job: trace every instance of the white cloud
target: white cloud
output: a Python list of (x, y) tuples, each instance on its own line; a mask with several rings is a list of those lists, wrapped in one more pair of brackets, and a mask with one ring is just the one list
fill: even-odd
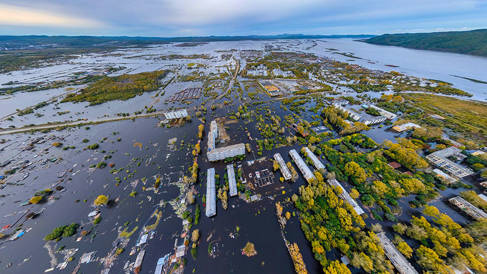
[[(236, 20), (253, 20), (259, 22), (267, 22), (277, 20), (285, 17), (295, 15), (318, 4), (322, 4), (331, 1), (325, 0), (269, 0), (265, 1), (259, 0), (248, 0), (244, 1), (240, 0), (166, 0), (161, 8), (165, 16), (155, 17), (155, 21), (161, 21), (166, 23), (182, 25), (189, 25), (208, 24), (230, 22)], [(244, 25), (247, 22), (237, 22)]]
[(76, 28), (82, 27), (83, 28), (93, 28), (103, 26), (103, 24), (95, 20), (75, 17), (73, 16), (64, 15), (28, 8), (11, 5), (0, 4), (0, 25), (19, 26), (46, 26), (53, 27)]
[[(487, 25), (487, 19), (484, 15), (487, 10), (487, 0), (457, 0), (453, 1), (437, 0), (145, 0), (136, 2), (127, 0), (0, 0), (4, 5), (0, 4), (0, 25), (16, 25), (45, 26), (60, 29), (60, 33), (66, 32), (67, 27), (83, 27), (88, 33), (172, 36), (190, 35), (261, 34), (285, 32), (327, 34), (339, 29), (341, 33), (368, 33), (382, 33), (395, 29), (424, 28), (420, 25), (428, 23), (425, 29), (460, 27), (472, 27), (472, 23), (445, 24), (455, 18), (459, 20), (477, 20), (476, 26)], [(15, 10), (6, 11), (6, 7), (22, 7)], [(24, 14), (13, 16), (21, 10)]]

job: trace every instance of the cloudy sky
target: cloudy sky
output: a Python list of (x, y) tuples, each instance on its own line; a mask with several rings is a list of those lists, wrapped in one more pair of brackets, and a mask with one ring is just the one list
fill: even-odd
[(0, 35), (44, 34), (53, 35), (117, 35), (140, 36), (174, 36), (237, 35), (294, 33), (313, 34), (375, 34), (405, 32), (420, 32), (487, 28), (487, 0), (291, 0), (145, 0), (139, 1), (117, 0), (0, 0)]

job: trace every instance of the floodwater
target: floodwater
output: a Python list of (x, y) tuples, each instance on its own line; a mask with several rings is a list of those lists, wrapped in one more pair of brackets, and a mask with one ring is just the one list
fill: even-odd
[[(30, 175), (22, 181), (9, 183), (0, 190), (0, 227), (20, 220), (25, 234), (17, 240), (0, 242), (0, 273), (40, 273), (64, 261), (62, 250), (79, 249), (63, 271), (73, 273), (83, 253), (96, 251), (94, 262), (80, 265), (80, 273), (99, 273), (104, 267), (101, 261), (117, 244), (118, 229), (138, 227), (122, 253), (116, 259), (110, 269), (110, 273), (124, 273), (127, 265), (134, 262), (137, 253), (129, 255), (138, 240), (143, 226), (153, 222), (151, 215), (156, 208), (162, 210), (162, 218), (153, 235), (143, 247), (146, 251), (141, 273), (153, 273), (158, 258), (174, 251), (174, 246), (183, 244), (181, 219), (177, 217), (173, 205), (178, 205), (184, 197), (179, 182), (193, 161), (192, 147), (197, 141), (197, 127), (201, 122), (195, 117), (195, 109), (203, 103), (203, 97), (189, 104), (165, 104), (165, 99), (174, 93), (188, 87), (202, 87), (202, 82), (172, 82), (166, 87), (162, 96), (155, 96), (159, 91), (144, 94), (127, 101), (116, 101), (95, 106), (57, 102), (35, 111), (44, 115), (39, 117), (31, 114), (0, 122), (1, 127), (16, 126), (77, 119), (92, 119), (141, 110), (146, 106), (153, 105), (159, 110), (181, 107), (186, 107), (193, 121), (180, 127), (162, 128), (158, 126), (160, 118), (148, 118), (72, 128), (57, 132), (25, 134), (3, 136), (7, 141), (0, 146), (1, 163), (10, 158), (13, 163), (29, 159), (31, 165), (21, 171)], [(475, 99), (486, 100), (484, 85), (451, 76), (456, 75), (486, 80), (478, 68), (487, 66), (487, 58), (371, 45), (347, 39), (325, 39), (316, 41), (308, 40), (214, 42), (186, 48), (169, 44), (140, 49), (123, 49), (110, 54), (87, 54), (63, 64), (0, 75), (0, 87), (11, 80), (23, 83), (71, 79), (74, 73), (99, 71), (111, 66), (124, 66), (125, 68), (112, 74), (134, 73), (159, 69), (171, 69), (183, 74), (190, 72), (186, 64), (193, 62), (206, 65), (198, 71), (208, 74), (224, 70), (230, 61), (222, 55), (231, 53), (238, 58), (243, 50), (263, 50), (269, 46), (278, 50), (311, 52), (318, 55), (358, 64), (373, 69), (396, 70), (413, 75), (447, 81), (474, 94)], [(199, 224), (193, 227), (200, 229), (201, 235), (195, 259), (187, 251), (185, 273), (294, 273), (294, 268), (282, 237), (275, 213), (275, 201), (281, 201), (285, 211), (295, 211), (293, 205), (283, 201), (305, 183), (301, 176), (295, 183), (281, 183), (276, 179), (274, 184), (254, 190), (251, 194), (261, 194), (262, 200), (248, 203), (237, 197), (229, 198), (229, 207), (225, 211), (217, 200), (217, 215), (211, 219), (205, 216), (202, 200), (206, 187), (206, 168), (214, 167), (223, 179), (226, 164), (206, 162), (206, 135), (201, 146), (199, 181), (196, 185), (198, 203), (202, 212)], [(63, 88), (0, 96), (0, 116), (9, 115), (14, 109), (30, 106), (66, 92)], [(286, 225), (285, 236), (289, 241), (298, 243), (309, 273), (321, 272), (321, 266), (313, 257), (311, 246), (303, 236), (298, 216), (293, 216)], [(254, 151), (247, 154), (246, 160), (257, 159), (255, 137), (259, 136), (255, 122), (245, 123), (228, 124), (227, 131), (233, 143), (250, 143)], [(81, 223), (79, 231), (91, 229), (91, 233), (76, 242), (76, 236), (49, 243), (55, 252), (54, 259), (50, 257), (43, 238), (57, 226), (73, 223)], [(233, 91), (234, 104), (223, 105), (226, 97), (212, 102), (223, 106), (213, 111), (209, 109), (205, 116), (206, 129), (213, 118), (226, 116), (236, 110), (243, 103)], [(101, 208), (102, 221), (96, 226), (92, 225), (87, 215), (94, 209), (92, 202), (102, 193), (117, 201), (115, 205)], [(462, 189), (441, 191), (442, 197), (432, 203), (446, 213), (463, 225), (467, 219), (447, 205), (443, 199), (459, 193)], [(37, 191), (62, 185), (63, 190), (56, 190), (47, 203), (22, 206)], [(398, 134), (386, 131), (386, 127), (375, 126), (365, 134), (379, 143), (386, 139), (393, 140)], [(281, 117), (292, 113), (279, 108), (280, 103), (258, 94), (264, 105), (248, 106), (252, 111), (265, 106)], [(207, 54), (211, 58), (179, 59), (162, 60), (157, 58), (171, 54)], [(299, 149), (300, 145), (264, 151), (264, 156), (270, 157), (279, 151), (286, 162), (291, 160), (287, 153), (291, 148)], [(257, 255), (249, 258), (240, 253), (247, 241), (255, 244)], [(122, 168), (117, 174), (110, 173), (110, 168), (99, 169), (89, 168), (102, 161), (115, 164), (114, 169)], [(406, 208), (398, 218), (406, 223), (419, 210)], [(364, 59), (353, 59), (331, 52), (326, 48), (335, 48)], [(38, 212), (46, 208), (36, 219), (25, 220), (21, 217), (29, 211)], [(161, 185), (156, 193), (151, 188), (157, 175), (161, 176)], [(53, 141), (77, 148), (68, 150), (52, 147)], [(33, 149), (27, 150), (29, 143), (41, 136), (46, 143), (35, 144)], [(99, 143), (101, 147), (94, 151), (83, 148), (92, 143)], [(176, 150), (168, 148), (168, 140), (176, 137)], [(215, 258), (209, 256), (209, 246), (215, 247)], [(315, 113), (303, 113), (303, 119), (310, 119)], [(399, 201), (406, 207), (409, 197)], [(133, 146), (134, 142), (140, 142), (143, 149)], [(327, 257), (339, 259), (332, 251)], [(220, 93), (224, 87), (218, 86), (213, 89)], [(122, 178), (120, 184), (116, 184), (116, 177)], [(128, 196), (133, 191), (137, 191), (135, 197)], [(247, 138), (246, 131), (255, 139)], [(398, 65), (394, 69), (385, 65)], [(445, 66), (450, 62), (457, 66)], [(69, 110), (66, 115), (57, 114)], [(112, 157), (104, 160), (106, 154)]]
[[(484, 72), (487, 67), (487, 57), (475, 56), (451, 53), (410, 49), (400, 47), (375, 45), (349, 39), (329, 39), (325, 40), (320, 40), (317, 46), (310, 49), (310, 52), (320, 55), (329, 56), (341, 61), (354, 63), (367, 68), (385, 71), (396, 71), (421, 78), (426, 78), (445, 81), (451, 83), (457, 88), (467, 91), (473, 95), (472, 99), (483, 101), (487, 101), (487, 84), (474, 82), (469, 80), (457, 77), (464, 77), (487, 82), (487, 73)], [(326, 48), (337, 48), (340, 52), (351, 53), (360, 59), (350, 58), (337, 54), (326, 52)]]

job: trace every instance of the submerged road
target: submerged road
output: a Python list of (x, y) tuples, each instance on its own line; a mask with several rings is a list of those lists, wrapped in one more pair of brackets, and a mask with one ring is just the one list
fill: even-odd
[(240, 71), (240, 60), (235, 58), (233, 59), (236, 61), (236, 65), (234, 73), (229, 83), (228, 88), (219, 95), (215, 100), (215, 101), (219, 100), (225, 96), (233, 86), (234, 83)]
[(0, 135), (4, 135), (20, 133), (32, 131), (35, 131), (47, 129), (55, 129), (61, 127), (70, 127), (79, 126), (109, 122), (141, 118), (150, 117), (155, 117), (163, 114), (167, 111), (161, 112), (156, 112), (145, 114), (141, 114), (122, 117), (116, 117), (99, 119), (91, 120), (82, 120), (69, 122), (65, 122), (54, 124), (47, 124), (31, 126), (13, 129), (6, 129), (0, 130)]

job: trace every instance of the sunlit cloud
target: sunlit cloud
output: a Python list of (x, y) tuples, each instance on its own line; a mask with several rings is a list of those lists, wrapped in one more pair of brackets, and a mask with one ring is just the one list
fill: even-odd
[(374, 34), (421, 29), (432, 31), (436, 29), (483, 28), (487, 27), (487, 0), (457, 0), (453, 1), (437, 0), (260, 0), (150, 0), (134, 2), (127, 0), (0, 0), (0, 34), (46, 33), (53, 34), (80, 34), (151, 36), (219, 35), (269, 34), (286, 33), (325, 34), (350, 34), (365, 33)]
[(75, 17), (66, 15), (57, 14), (50, 12), (10, 5), (0, 4), (0, 25), (19, 26), (48, 26), (53, 27), (76, 28), (82, 27), (83, 28), (93, 28), (102, 26), (103, 24), (95, 20)]

